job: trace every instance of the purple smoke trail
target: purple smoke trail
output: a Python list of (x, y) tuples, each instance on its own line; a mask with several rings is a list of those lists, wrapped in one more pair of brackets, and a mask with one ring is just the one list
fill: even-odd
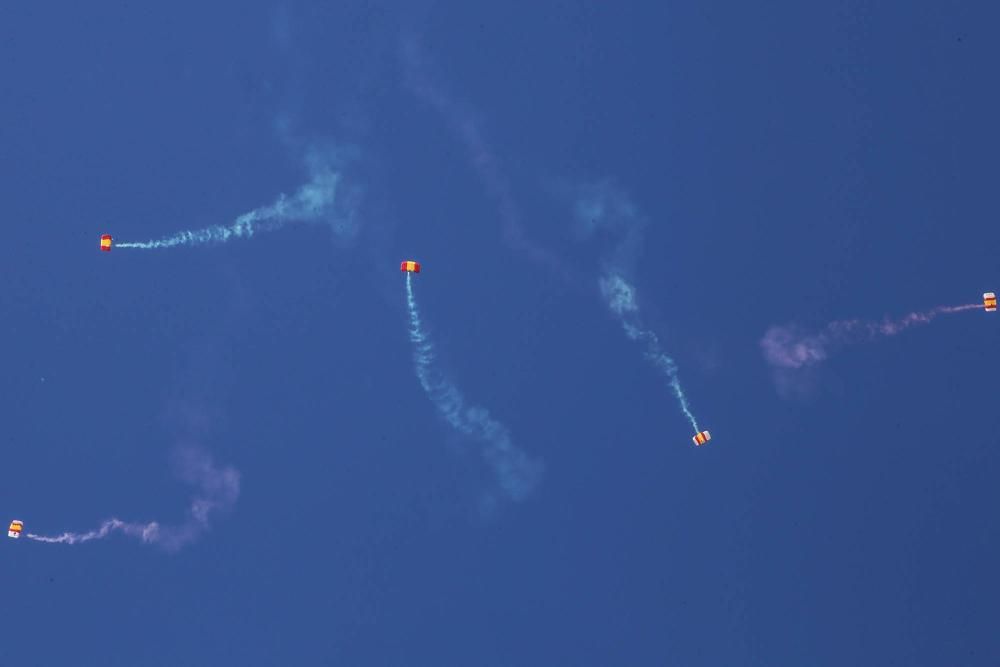
[(230, 510), (238, 498), (240, 489), (240, 473), (232, 467), (217, 468), (206, 453), (197, 448), (183, 448), (176, 451), (175, 462), (179, 476), (184, 481), (197, 487), (198, 492), (192, 500), (185, 521), (179, 525), (165, 526), (155, 521), (144, 523), (126, 522), (116, 518), (105, 520), (98, 528), (85, 532), (65, 532), (59, 535), (47, 536), (30, 533), (25, 536), (29, 539), (40, 542), (73, 545), (103, 539), (116, 532), (135, 538), (147, 544), (156, 544), (169, 551), (176, 551), (197, 538), (209, 529), (211, 515)]
[(928, 324), (940, 315), (955, 313), (982, 308), (982, 304), (968, 304), (957, 306), (942, 306), (927, 311), (910, 313), (894, 320), (887, 317), (880, 321), (849, 320), (832, 322), (819, 332), (807, 333), (792, 325), (770, 327), (760, 342), (765, 358), (774, 368), (795, 369), (813, 365), (825, 360), (832, 347), (869, 341), (877, 338), (894, 336), (916, 325)]

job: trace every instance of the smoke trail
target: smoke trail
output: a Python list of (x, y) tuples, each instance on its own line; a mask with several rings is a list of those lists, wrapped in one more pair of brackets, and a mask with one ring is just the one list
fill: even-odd
[(145, 524), (129, 523), (113, 518), (103, 522), (99, 528), (83, 533), (76, 533), (66, 532), (57, 536), (42, 536), (31, 533), (27, 534), (27, 538), (41, 542), (51, 543), (76, 544), (105, 538), (114, 531), (119, 531), (126, 535), (138, 538), (145, 543), (154, 542), (160, 530), (159, 524), (155, 522)]
[(163, 249), (184, 245), (198, 245), (224, 243), (234, 239), (249, 238), (260, 232), (275, 231), (292, 222), (328, 222), (338, 240), (351, 240), (356, 236), (358, 227), (354, 213), (356, 192), (344, 187), (339, 159), (328, 153), (314, 150), (306, 157), (311, 179), (290, 196), (282, 194), (271, 204), (253, 210), (241, 215), (230, 225), (216, 225), (196, 230), (186, 230), (162, 239), (143, 242), (114, 242), (114, 248)]
[(832, 348), (852, 344), (870, 341), (877, 338), (894, 336), (914, 326), (928, 324), (940, 315), (955, 313), (982, 308), (981, 304), (969, 304), (957, 306), (940, 306), (927, 311), (910, 313), (895, 319), (887, 317), (877, 322), (858, 320), (834, 321), (817, 333), (806, 333), (794, 325), (774, 326), (768, 329), (760, 343), (765, 358), (773, 367), (783, 369), (797, 369), (817, 364), (826, 359)]
[(510, 498), (516, 501), (524, 499), (540, 481), (543, 468), (541, 463), (530, 458), (513, 444), (510, 435), (505, 426), (492, 418), (486, 409), (476, 406), (467, 407), (461, 391), (436, 368), (433, 347), (423, 327), (412, 287), (412, 273), (406, 273), (407, 302), (410, 321), (409, 335), (414, 348), (415, 371), (422, 387), (443, 417), (455, 430), (479, 440), (483, 444), (482, 451), (483, 456), (496, 475), (499, 485)]
[(432, 81), (428, 73), (429, 67), (416, 39), (411, 36), (403, 39), (401, 53), (405, 68), (406, 86), (418, 97), (429, 105), (443, 117), (467, 152), (472, 165), (488, 194), (497, 202), (505, 242), (514, 250), (521, 253), (532, 261), (547, 267), (566, 281), (570, 281), (571, 273), (557, 257), (531, 241), (525, 234), (521, 222), (521, 215), (511, 192), (511, 188), (498, 159), (486, 140), (473, 115)]
[(664, 351), (657, 335), (642, 326), (635, 287), (624, 277), (632, 272), (642, 246), (645, 219), (627, 196), (607, 181), (578, 189), (574, 210), (578, 235), (582, 238), (589, 238), (601, 233), (609, 233), (618, 238), (618, 242), (603, 260), (599, 288), (608, 308), (620, 322), (628, 338), (644, 345), (644, 357), (667, 378), (667, 383), (678, 402), (681, 411), (688, 420), (696, 433), (701, 431), (680, 382), (676, 362)]
[(696, 433), (701, 432), (696, 419), (692, 413), (686, 396), (680, 384), (676, 362), (663, 351), (658, 337), (654, 332), (641, 328), (638, 318), (638, 307), (635, 297), (635, 288), (620, 276), (611, 274), (601, 277), (600, 284), (601, 291), (609, 307), (618, 318), (629, 339), (645, 344), (644, 356), (652, 365), (666, 376), (668, 383), (676, 398), (682, 412), (688, 420)]
[(240, 473), (232, 467), (217, 468), (207, 454), (198, 448), (180, 448), (176, 453), (174, 462), (181, 480), (196, 487), (197, 491), (189, 506), (186, 519), (181, 524), (164, 526), (155, 521), (144, 523), (127, 522), (116, 518), (105, 520), (98, 528), (85, 532), (65, 532), (59, 535), (47, 536), (28, 533), (25, 537), (38, 542), (74, 545), (96, 540), (101, 540), (116, 532), (138, 539), (143, 543), (157, 545), (168, 551), (175, 551), (196, 539), (209, 529), (211, 516), (227, 511), (232, 508), (238, 498), (240, 489)]

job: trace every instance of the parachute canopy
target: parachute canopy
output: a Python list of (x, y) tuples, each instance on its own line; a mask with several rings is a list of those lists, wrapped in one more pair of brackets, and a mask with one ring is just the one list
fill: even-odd
[(987, 312), (995, 312), (997, 308), (997, 302), (995, 293), (991, 292), (986, 292), (983, 296), (984, 307)]
[(112, 235), (105, 234), (100, 236), (100, 250), (106, 252), (110, 252), (112, 245)]
[(700, 446), (708, 442), (711, 438), (709, 431), (705, 430), (694, 435), (693, 440), (696, 446)]
[(9, 526), (8, 535), (11, 538), (19, 538), (23, 527), (23, 522), (19, 520), (13, 520)]
[(419, 273), (421, 269), (420, 263), (412, 260), (402, 261), (400, 269), (403, 272), (410, 272)]

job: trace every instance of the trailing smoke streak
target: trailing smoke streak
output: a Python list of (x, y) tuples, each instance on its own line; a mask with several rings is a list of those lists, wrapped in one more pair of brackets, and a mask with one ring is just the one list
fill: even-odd
[(676, 362), (665, 353), (656, 334), (642, 327), (634, 286), (624, 277), (631, 274), (643, 245), (643, 231), (646, 221), (627, 195), (614, 186), (609, 180), (579, 188), (574, 206), (577, 234), (584, 239), (606, 232), (614, 234), (619, 240), (602, 262), (602, 274), (599, 279), (599, 288), (607, 306), (620, 322), (628, 338), (644, 344), (644, 357), (665, 376), (682, 412), (696, 433), (701, 431), (680, 383)]
[(329, 158), (314, 150), (308, 160), (312, 179), (291, 196), (281, 194), (275, 202), (240, 215), (231, 225), (217, 225), (197, 230), (182, 231), (163, 239), (140, 242), (114, 242), (114, 248), (163, 249), (184, 245), (218, 244), (241, 238), (249, 238), (260, 232), (275, 231), (292, 222), (329, 222), (338, 237), (353, 237), (357, 231), (351, 209), (340, 219), (335, 210), (342, 176)]
[(406, 273), (407, 302), (410, 321), (409, 336), (413, 345), (415, 370), (422, 387), (443, 417), (457, 431), (480, 440), (483, 444), (482, 454), (496, 475), (500, 486), (513, 501), (523, 500), (540, 481), (543, 467), (540, 462), (530, 459), (525, 453), (513, 445), (509, 433), (504, 425), (494, 420), (486, 409), (477, 406), (467, 407), (461, 391), (435, 367), (435, 357), (432, 344), (422, 325), (412, 286), (412, 273)]
[(66, 532), (55, 536), (46, 536), (29, 533), (26, 537), (37, 542), (74, 545), (105, 538), (115, 532), (139, 539), (142, 543), (158, 545), (168, 551), (175, 551), (196, 539), (210, 528), (210, 516), (231, 509), (238, 498), (240, 489), (240, 473), (232, 467), (217, 468), (206, 453), (197, 448), (182, 448), (177, 451), (175, 460), (181, 480), (197, 486), (198, 492), (191, 502), (186, 520), (180, 525), (166, 527), (155, 521), (147, 523), (133, 523), (114, 518), (103, 521), (99, 528), (83, 533)]
[(645, 344), (644, 356), (667, 377), (668, 383), (678, 401), (681, 410), (692, 426), (695, 433), (701, 432), (680, 384), (676, 362), (662, 350), (658, 337), (654, 332), (641, 328), (638, 319), (638, 306), (636, 301), (634, 288), (619, 275), (609, 275), (601, 278), (600, 287), (609, 307), (618, 318), (629, 339)]
[(921, 312), (913, 312), (896, 319), (885, 318), (879, 322), (856, 320), (836, 321), (829, 324), (820, 332), (811, 334), (805, 333), (795, 326), (773, 326), (766, 332), (760, 343), (765, 358), (772, 366), (783, 369), (796, 369), (817, 364), (827, 358), (830, 348), (868, 341), (878, 338), (894, 336), (914, 326), (928, 324), (940, 315), (956, 313), (983, 308), (981, 304), (967, 304), (958, 306), (943, 306)]
[(405, 68), (405, 85), (416, 95), (442, 116), (467, 152), (470, 162), (488, 194), (497, 204), (505, 242), (513, 249), (534, 262), (547, 267), (566, 282), (570, 282), (573, 274), (558, 257), (531, 241), (526, 235), (521, 224), (521, 215), (499, 160), (487, 142), (473, 114), (465, 109), (432, 80), (428, 73), (429, 67), (416, 39), (411, 36), (402, 41), (401, 53)]
[(160, 527), (156, 521), (146, 524), (127, 523), (115, 518), (103, 522), (99, 528), (85, 533), (76, 533), (66, 532), (57, 536), (42, 536), (30, 533), (25, 537), (40, 542), (51, 543), (76, 544), (105, 538), (114, 531), (119, 531), (126, 535), (139, 538), (143, 543), (150, 543), (155, 541), (159, 533)]

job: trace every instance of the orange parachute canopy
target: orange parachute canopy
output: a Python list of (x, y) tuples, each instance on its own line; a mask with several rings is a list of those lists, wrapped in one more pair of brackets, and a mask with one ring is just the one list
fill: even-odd
[(693, 436), (693, 440), (696, 446), (700, 446), (708, 442), (711, 438), (710, 432), (706, 430), (698, 433)]
[(9, 526), (8, 535), (11, 538), (15, 538), (15, 539), (19, 537), (23, 528), (23, 522), (19, 520), (13, 520)]
[(110, 252), (112, 245), (112, 235), (105, 234), (100, 236), (100, 250), (106, 252)]
[(412, 260), (402, 261), (400, 268), (401, 272), (409, 272), (418, 273), (421, 271), (421, 267), (420, 263)]
[(995, 312), (997, 308), (997, 302), (995, 293), (991, 292), (986, 292), (983, 296), (984, 307), (987, 312)]

